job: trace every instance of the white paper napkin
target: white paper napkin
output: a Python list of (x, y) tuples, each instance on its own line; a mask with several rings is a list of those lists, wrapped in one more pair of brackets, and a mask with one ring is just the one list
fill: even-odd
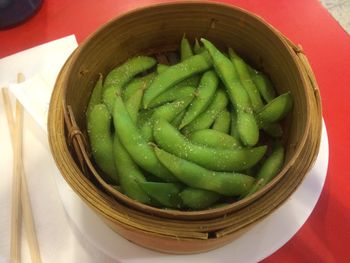
[(39, 73), (25, 82), (17, 84), (9, 83), (9, 89), (15, 96), (19, 100), (26, 110), (34, 119), (44, 131), (47, 131), (47, 121), (48, 109), (53, 86), (46, 81), (44, 76)]
[(319, 0), (322, 4), (330, 13), (334, 18), (346, 32), (350, 35), (350, 0), (341, 0), (343, 1), (335, 0)]
[[(57, 75), (68, 57), (74, 50), (78, 46), (74, 35), (72, 35), (67, 37), (41, 45), (2, 59), (0, 63), (0, 82), (1, 86), (8, 86), (11, 91), (17, 98), (38, 124), (46, 131), (47, 117), (47, 113), (50, 99)], [(22, 72), (27, 80), (19, 84), (14, 83), (18, 72)]]
[[(13, 55), (0, 60), (0, 87), (7, 86), (18, 99), (26, 109), (24, 117), (23, 149), (24, 169), (26, 174), (40, 250), (43, 262), (55, 263), (66, 262), (114, 262), (93, 246), (77, 229), (65, 212), (55, 181), (55, 177), (58, 171), (54, 164), (48, 147), (46, 123), (49, 101), (58, 72), (68, 57), (77, 46), (76, 37), (72, 35)], [(0, 189), (0, 263), (9, 262), (10, 238), (11, 193), (12, 177), (12, 148), (2, 100), (0, 100), (0, 171), (1, 178)], [(22, 262), (30, 262), (30, 258), (28, 248), (25, 242), (25, 234), (23, 230), (22, 243)], [(18, 72), (24, 73), (26, 81), (19, 84), (14, 83)]]

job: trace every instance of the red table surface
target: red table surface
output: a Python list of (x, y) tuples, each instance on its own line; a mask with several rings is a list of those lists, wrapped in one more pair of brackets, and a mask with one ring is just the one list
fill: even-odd
[[(350, 93), (350, 37), (321, 5), (318, 0), (297, 0), (293, 1), (285, 0), (276, 1), (270, 0), (224, 0), (224, 2), (244, 8), (259, 15), (278, 29), (295, 43), (301, 44), (313, 68), (322, 95), (323, 115), (327, 126), (330, 149), (329, 165), (325, 185), (320, 198), (312, 214), (303, 226), (291, 240), (275, 253), (263, 261), (266, 262), (350, 262), (350, 187), (348, 166), (350, 150), (350, 109), (349, 105)], [(119, 0), (78, 0), (74, 1), (66, 0), (45, 0), (39, 12), (29, 20), (17, 27), (0, 32), (0, 58), (37, 45), (74, 33), (80, 43), (101, 25), (117, 15), (138, 7), (166, 1), (152, 0), (123, 1)]]

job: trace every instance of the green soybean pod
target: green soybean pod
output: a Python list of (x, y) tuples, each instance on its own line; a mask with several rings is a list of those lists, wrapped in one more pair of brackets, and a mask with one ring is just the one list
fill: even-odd
[(127, 101), (137, 90), (141, 89), (145, 90), (150, 84), (154, 78), (155, 77), (155, 73), (151, 73), (147, 75), (142, 77), (136, 78), (129, 82), (125, 87), (122, 93), (122, 97), (124, 101)]
[(137, 122), (138, 114), (140, 108), (143, 95), (143, 91), (144, 90), (140, 89), (136, 91), (132, 97), (128, 98), (128, 99), (125, 103), (126, 108), (133, 122), (135, 123)]
[(190, 123), (182, 129), (183, 134), (188, 134), (196, 130), (205, 129), (209, 128), (213, 123), (220, 112), (224, 109), (225, 109), (228, 103), (228, 99), (225, 92), (223, 90), (219, 89), (218, 89), (215, 94), (213, 99), (207, 108), (198, 116)]
[(208, 169), (218, 171), (241, 171), (255, 165), (264, 155), (266, 151), (267, 146), (262, 146), (251, 148), (227, 149), (221, 149), (203, 146), (192, 143), (185, 137), (174, 127), (170, 123), (163, 119), (160, 119), (154, 122), (153, 136), (158, 146), (167, 151), (177, 156), (198, 164)]
[(152, 120), (151, 118), (154, 110), (152, 109), (153, 110), (148, 110), (139, 112), (138, 116), (137, 125), (141, 134), (147, 142), (148, 142), (152, 141), (153, 135), (153, 131)]
[[(174, 89), (189, 86), (193, 87), (197, 87), (199, 83), (200, 79), (200, 74), (197, 74), (192, 76), (188, 78), (187, 78), (173, 86), (172, 87), (171, 89)], [(158, 97), (162, 95), (162, 94), (158, 96)]]
[(160, 74), (169, 68), (169, 65), (162, 64), (158, 64), (157, 67), (156, 71), (157, 71), (158, 74)]
[(225, 109), (218, 114), (217, 118), (216, 118), (212, 127), (213, 130), (221, 131), (222, 132), (228, 134), (230, 130), (231, 121), (231, 117), (230, 112), (226, 109)]
[(241, 147), (240, 142), (233, 137), (225, 133), (216, 130), (210, 129), (204, 129), (202, 130), (198, 130), (188, 135), (189, 140), (193, 143), (202, 145), (215, 148), (232, 149), (236, 149), (240, 147)]
[(199, 54), (203, 52), (205, 52), (205, 48), (202, 46), (200, 44), (197, 38), (195, 39), (194, 52), (195, 54)]
[(240, 141), (240, 138), (237, 126), (237, 115), (235, 110), (231, 110), (230, 115), (231, 113), (231, 120), (230, 135), (236, 139), (238, 141)]
[(208, 70), (212, 65), (209, 53), (205, 52), (198, 55), (195, 55), (175, 65), (169, 67), (168, 69), (156, 76), (154, 80), (150, 86), (146, 91), (144, 95), (143, 102), (144, 108), (148, 108), (149, 103), (155, 98), (159, 95), (164, 92), (171, 87), (180, 82), (198, 73)]
[(124, 147), (121, 143), (116, 134), (114, 138), (113, 152), (117, 171), (118, 171), (120, 184), (122, 189), (123, 193), (133, 199), (138, 201), (142, 203), (149, 204), (151, 200), (145, 191), (140, 187), (139, 183), (145, 182), (146, 180), (139, 168), (132, 159)]
[[(171, 88), (173, 90), (179, 89), (183, 87), (189, 87), (187, 86), (197, 87), (197, 86), (199, 82), (200, 78), (198, 75), (194, 75), (194, 76), (189, 77), (178, 83)], [(170, 67), (169, 65), (159, 64), (158, 63), (157, 69), (157, 73), (159, 74), (163, 72)], [(160, 94), (162, 95), (157, 96), (155, 100), (163, 95), (164, 93)], [(153, 101), (152, 101), (149, 105), (150, 108)]]
[(260, 169), (257, 175), (256, 180), (254, 184), (247, 195), (247, 196), (251, 195), (261, 189), (275, 177), (281, 169), (283, 165), (284, 159), (284, 147), (279, 143), (277, 143), (274, 148), (270, 156), (265, 160)]
[(140, 126), (139, 130), (141, 134), (146, 142), (152, 142), (153, 140), (153, 119), (151, 118), (145, 122)]
[(172, 125), (178, 129), (184, 116), (186, 112), (186, 110), (184, 110), (178, 114), (171, 123)]
[(151, 118), (154, 111), (154, 109), (145, 110), (141, 109), (140, 110), (138, 116), (137, 125), (139, 125), (140, 126)]
[[(139, 183), (146, 181), (146, 180), (142, 172), (136, 164), (132, 159), (129, 154), (121, 143), (116, 133), (115, 132), (114, 139), (114, 143), (113, 147), (116, 167), (120, 179), (120, 183), (124, 194), (137, 201), (148, 204), (151, 204), (151, 200), (149, 196), (140, 188)], [(142, 98), (143, 91), (144, 90), (140, 89), (135, 92), (134, 96), (130, 97), (125, 103), (126, 110), (128, 111), (130, 117), (135, 124), (138, 118), (138, 110), (139, 110)]]
[(255, 180), (253, 177), (237, 173), (227, 172), (217, 172), (208, 170), (196, 164), (180, 158), (161, 149), (155, 148), (156, 155), (165, 167), (171, 171), (179, 180), (190, 187), (212, 191), (227, 196), (233, 196), (245, 194), (252, 186)]
[(142, 125), (140, 130), (146, 141), (153, 141), (153, 132), (152, 134), (154, 120), (161, 118), (171, 122), (175, 119), (177, 115), (181, 113), (190, 103), (193, 99), (194, 94), (190, 94), (189, 96), (181, 98), (173, 102), (169, 103), (167, 103), (159, 107), (154, 110), (152, 115), (151, 118)]
[(154, 109), (151, 109), (147, 110), (143, 110), (139, 111), (137, 122), (137, 127), (138, 127), (140, 132), (144, 137), (146, 141), (151, 141), (153, 136), (152, 133), (153, 133), (152, 129), (153, 129), (151, 124), (152, 120), (152, 116), (154, 112)]
[(257, 114), (256, 117), (260, 129), (262, 129), (265, 133), (273, 138), (278, 138), (282, 137), (283, 133), (283, 130), (281, 124), (277, 122), (271, 122), (271, 123), (261, 120)]
[(252, 107), (253, 107), (254, 111), (256, 111), (260, 110), (263, 106), (263, 102), (260, 96), (260, 94), (252, 79), (247, 65), (243, 59), (236, 54), (233, 50), (234, 49), (229, 48), (229, 55), (231, 60), (234, 65), (237, 72), (240, 80), (248, 95), (250, 99)]
[(259, 138), (259, 129), (255, 119), (254, 113), (251, 104), (250, 99), (247, 93), (242, 85), (240, 81), (237, 73), (231, 61), (215, 47), (212, 43), (207, 40), (202, 38), (201, 40), (207, 50), (212, 58), (214, 67), (217, 73), (224, 84), (229, 94), (229, 96), (237, 114), (237, 127), (240, 137), (240, 139), (244, 145), (250, 146), (254, 146), (258, 142)]
[(180, 98), (175, 101), (168, 103), (165, 104), (155, 109), (152, 115), (152, 119), (162, 118), (170, 122), (172, 122), (176, 117), (179, 114), (190, 104), (194, 97), (193, 93), (185, 97)]
[(179, 195), (181, 197), (183, 205), (190, 208), (194, 210), (201, 210), (207, 208), (212, 205), (220, 199), (221, 195), (215, 192), (201, 189), (191, 188), (188, 187), (183, 190)]
[(237, 129), (240, 136), (240, 141), (246, 146), (253, 146), (258, 142), (259, 136), (259, 130), (258, 125), (254, 116), (252, 113), (248, 112), (240, 111), (242, 112), (237, 112)]
[(184, 35), (181, 41), (180, 47), (180, 51), (181, 61), (183, 61), (192, 56), (193, 56), (193, 52), (190, 44), (188, 40)]
[(206, 71), (202, 76), (198, 87), (196, 91), (196, 96), (191, 104), (188, 108), (180, 126), (180, 129), (187, 125), (191, 122), (207, 108), (211, 101), (217, 89), (219, 80), (215, 72), (213, 71)]
[(160, 204), (165, 207), (172, 208), (180, 209), (182, 206), (182, 201), (179, 195), (180, 192), (182, 188), (183, 187), (179, 184), (172, 183), (154, 182), (140, 182), (139, 184), (142, 189), (154, 200)]
[[(193, 51), (188, 39), (185, 37), (185, 33), (181, 41), (180, 50), (180, 57), (181, 61), (183, 61), (194, 55)], [(191, 77), (188, 79), (184, 82), (190, 85), (197, 86), (199, 81), (199, 76), (195, 75)], [(181, 83), (179, 84), (184, 85), (186, 85), (187, 84)]]
[(287, 92), (277, 97), (264, 106), (258, 113), (257, 115), (260, 121), (270, 123), (278, 121), (284, 118), (289, 111), (291, 110), (293, 102), (291, 92)]
[(110, 72), (107, 76), (104, 83), (103, 88), (103, 101), (106, 105), (108, 109), (112, 114), (113, 108), (115, 96), (116, 93), (120, 93), (122, 89), (133, 77), (142, 72), (151, 68), (156, 64), (156, 60), (153, 58), (145, 56), (139, 56), (130, 59), (122, 64), (121, 66), (117, 67)]
[(102, 94), (103, 82), (103, 78), (102, 74), (99, 74), (99, 78), (97, 81), (90, 97), (86, 113), (86, 116), (88, 116), (92, 110), (94, 106), (101, 103), (102, 101)]
[(160, 163), (155, 155), (153, 148), (147, 142), (139, 131), (136, 125), (132, 120), (119, 94), (116, 94), (113, 110), (113, 120), (116, 132), (121, 142), (131, 157), (140, 167), (167, 182), (172, 182), (176, 181), (176, 177), (172, 176), (170, 172)]
[(174, 87), (176, 86), (180, 87), (184, 86), (188, 86), (197, 87), (199, 83), (200, 79), (200, 74), (195, 74), (197, 75), (194, 75), (186, 79), (174, 86)]
[(191, 86), (184, 86), (180, 87), (174, 86), (157, 97), (149, 104), (149, 108), (152, 108), (157, 107), (168, 102), (171, 102), (184, 97), (189, 96), (195, 92), (195, 88)]
[(266, 75), (261, 72), (257, 71), (252, 68), (248, 66), (250, 74), (254, 83), (258, 89), (261, 95), (264, 99), (266, 102), (270, 102), (272, 100), (276, 97), (276, 93), (271, 81), (270, 80)]
[(104, 104), (96, 104), (92, 109), (90, 113), (87, 117), (87, 130), (90, 142), (92, 154), (93, 157), (99, 167), (106, 175), (104, 178), (108, 183), (114, 184), (118, 184), (119, 180), (114, 161), (113, 152), (113, 136), (111, 133), (111, 116), (108, 110)]

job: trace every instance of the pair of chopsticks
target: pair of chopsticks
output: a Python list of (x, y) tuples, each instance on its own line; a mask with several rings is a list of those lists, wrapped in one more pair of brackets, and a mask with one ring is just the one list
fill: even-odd
[[(7, 120), (10, 132), (14, 158), (13, 161), (13, 172), (12, 195), (11, 226), (10, 260), (11, 263), (19, 263), (21, 260), (21, 234), (22, 216), (27, 238), (32, 263), (41, 263), (40, 251), (36, 234), (32, 211), (27, 184), (26, 178), (24, 173), (22, 156), (23, 108), (19, 101), (16, 99), (15, 115), (14, 119), (9, 93), (7, 88), (2, 88), (2, 93)], [(17, 76), (17, 83), (24, 82), (24, 76), (20, 72)]]

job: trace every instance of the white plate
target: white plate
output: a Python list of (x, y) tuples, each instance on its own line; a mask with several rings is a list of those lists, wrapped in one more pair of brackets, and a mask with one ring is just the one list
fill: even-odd
[(58, 172), (55, 176), (59, 192), (65, 208), (71, 219), (82, 234), (96, 247), (114, 259), (123, 262), (141, 262), (145, 263), (150, 262), (154, 263), (161, 262), (177, 262), (180, 260), (184, 262), (256, 262), (261, 260), (272, 254), (286, 243), (301, 227), (310, 215), (318, 200), (324, 184), (327, 172), (328, 162), (328, 143), (326, 127), (323, 121), (322, 136), (320, 150), (314, 166), (298, 188), (292, 195), (283, 205), (270, 215), (250, 229), (249, 231), (224, 247), (205, 253), (190, 255), (170, 255), (152, 251), (138, 246), (121, 237), (107, 227), (104, 223), (71, 189)]

